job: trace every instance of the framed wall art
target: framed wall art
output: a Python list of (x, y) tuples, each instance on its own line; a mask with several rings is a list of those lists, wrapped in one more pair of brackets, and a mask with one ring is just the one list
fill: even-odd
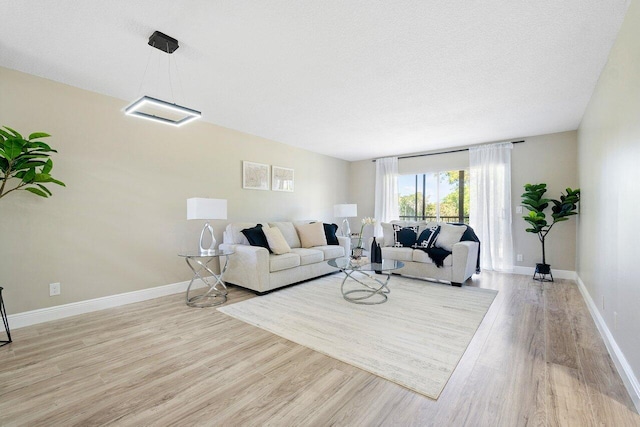
[(243, 161), (243, 189), (264, 190), (269, 190), (269, 165), (247, 161)]
[(276, 166), (272, 166), (272, 190), (277, 191), (294, 192), (294, 169), (280, 167)]

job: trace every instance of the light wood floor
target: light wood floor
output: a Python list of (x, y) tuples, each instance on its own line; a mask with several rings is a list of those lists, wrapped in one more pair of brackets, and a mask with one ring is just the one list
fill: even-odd
[[(484, 273), (466, 285), (498, 289), (497, 297), (461, 361), (439, 399), (434, 401), (380, 378), (228, 317), (214, 309), (186, 308), (181, 294), (15, 330), (13, 344), (0, 348), (0, 425), (209, 425), (401, 425), (442, 426), (639, 426), (640, 421), (574, 282), (561, 280), (542, 285), (526, 276)], [(229, 304), (255, 296), (240, 288), (231, 288)]]

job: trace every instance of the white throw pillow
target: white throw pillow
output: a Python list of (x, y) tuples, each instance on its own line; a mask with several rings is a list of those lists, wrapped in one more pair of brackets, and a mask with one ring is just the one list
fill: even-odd
[(264, 228), (263, 231), (267, 240), (269, 246), (272, 252), (277, 255), (291, 252), (291, 249), (279, 228), (275, 227), (270, 228)]
[(395, 240), (395, 232), (393, 226), (394, 225), (390, 223), (386, 223), (382, 222), (381, 225), (383, 233), (382, 246), (385, 247), (390, 247), (394, 246)]
[(322, 246), (327, 245), (326, 237), (324, 231), (323, 222), (315, 222), (310, 224), (294, 224), (298, 234), (301, 244), (301, 248), (309, 248), (317, 246)]
[(442, 224), (435, 243), (435, 246), (446, 250), (451, 252), (454, 244), (459, 242), (462, 236), (466, 230), (466, 226), (460, 225)]

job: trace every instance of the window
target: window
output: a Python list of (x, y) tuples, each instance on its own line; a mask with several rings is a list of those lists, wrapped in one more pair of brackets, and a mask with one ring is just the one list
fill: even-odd
[(469, 171), (461, 170), (411, 175), (402, 175), (398, 177), (399, 195), (399, 206), (400, 220), (418, 220), (469, 223)]

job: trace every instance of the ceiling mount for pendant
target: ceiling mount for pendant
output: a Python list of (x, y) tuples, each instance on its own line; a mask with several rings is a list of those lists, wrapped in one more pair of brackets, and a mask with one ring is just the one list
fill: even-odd
[(159, 31), (155, 31), (149, 38), (148, 44), (151, 46), (170, 54), (179, 48), (178, 40), (171, 37)]
[[(197, 119), (201, 117), (201, 112), (187, 107), (182, 106), (149, 96), (142, 96), (124, 109), (125, 114), (174, 126), (180, 126)], [(155, 31), (149, 38), (148, 44), (170, 55), (179, 48), (178, 40), (171, 37), (159, 31)], [(169, 73), (169, 83), (171, 86), (171, 76)]]

